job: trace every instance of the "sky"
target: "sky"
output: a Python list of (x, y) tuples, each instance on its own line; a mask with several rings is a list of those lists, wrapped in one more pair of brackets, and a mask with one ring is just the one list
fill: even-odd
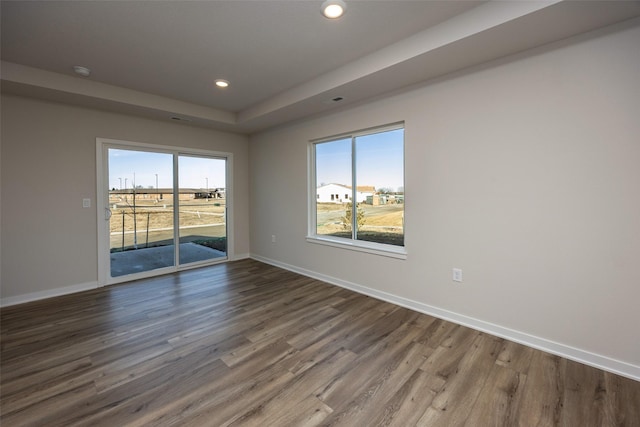
[[(373, 186), (377, 189), (388, 188), (398, 192), (404, 185), (404, 129), (393, 130), (356, 137), (356, 177), (358, 186)], [(109, 188), (121, 189), (132, 189), (134, 184), (146, 188), (156, 188), (156, 175), (158, 188), (169, 188), (173, 187), (172, 176), (173, 154), (109, 148)], [(351, 138), (316, 144), (316, 181), (318, 185), (333, 183), (351, 186)], [(183, 188), (209, 189), (226, 187), (225, 180), (225, 159), (179, 155), (179, 185)]]
[[(377, 189), (390, 188), (394, 191), (398, 191), (400, 187), (404, 187), (404, 142), (403, 129), (389, 131), (356, 137), (356, 186), (373, 186)], [(316, 150), (316, 185), (334, 183), (351, 186), (351, 138), (347, 138), (328, 142), (315, 144)]]
[[(156, 188), (156, 173), (158, 188), (171, 188), (173, 184), (173, 154), (115, 149), (109, 148), (109, 188), (121, 189), (133, 189), (133, 184), (147, 188)], [(225, 187), (225, 160), (221, 159), (180, 155), (178, 164), (179, 170), (179, 187), (184, 188), (212, 189)]]

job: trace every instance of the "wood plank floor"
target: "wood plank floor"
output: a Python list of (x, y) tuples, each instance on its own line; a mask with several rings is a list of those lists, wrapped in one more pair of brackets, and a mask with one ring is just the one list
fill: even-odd
[(245, 260), (1, 309), (1, 426), (321, 426), (628, 426), (640, 426), (640, 383), (479, 332), (251, 260)]

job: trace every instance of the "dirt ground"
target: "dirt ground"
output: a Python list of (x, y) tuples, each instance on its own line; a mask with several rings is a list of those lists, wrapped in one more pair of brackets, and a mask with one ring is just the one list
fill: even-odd
[[(374, 206), (360, 203), (359, 207), (364, 213), (364, 222), (358, 231), (358, 239), (380, 243), (384, 243), (402, 246), (404, 243), (404, 206), (401, 204), (393, 204)], [(351, 237), (351, 232), (344, 227), (343, 220), (347, 208), (346, 204), (317, 203), (317, 227), (316, 232), (320, 235), (330, 235), (338, 237)]]
[[(224, 199), (194, 199), (180, 202), (180, 226), (214, 225), (224, 223), (226, 206)], [(173, 228), (173, 204), (160, 200), (144, 200), (136, 200), (135, 213), (137, 231), (145, 230), (148, 224), (149, 230)], [(123, 221), (125, 231), (134, 231), (134, 211), (132, 200), (120, 200), (114, 197), (110, 199), (110, 207), (112, 214), (110, 222), (110, 232), (119, 232), (123, 231)]]
[[(404, 206), (400, 204), (392, 204), (377, 206), (360, 204), (359, 208), (364, 212), (364, 223), (359, 230), (359, 238), (363, 240), (402, 245), (404, 233)], [(180, 227), (213, 225), (225, 223), (225, 199), (192, 199), (180, 203)], [(171, 229), (173, 225), (173, 205), (163, 200), (147, 199), (136, 200), (135, 213), (137, 231), (154, 230)], [(318, 222), (317, 233), (321, 235), (332, 235), (346, 237), (351, 234), (343, 226), (346, 204), (317, 203)], [(124, 231), (134, 231), (134, 210), (131, 199), (125, 200), (115, 197), (111, 197), (110, 204), (112, 215), (110, 222), (110, 229), (112, 233), (122, 232), (124, 223)]]
[[(376, 228), (379, 227), (388, 227), (390, 233), (394, 229), (401, 233), (404, 223), (404, 206), (401, 204), (393, 204), (374, 206), (361, 204), (357, 207), (364, 212), (364, 227)], [(318, 221), (319, 226), (329, 227), (336, 224), (328, 224), (332, 222), (340, 221), (345, 215), (347, 207), (345, 204), (317, 203)], [(323, 221), (326, 217), (329, 221)]]

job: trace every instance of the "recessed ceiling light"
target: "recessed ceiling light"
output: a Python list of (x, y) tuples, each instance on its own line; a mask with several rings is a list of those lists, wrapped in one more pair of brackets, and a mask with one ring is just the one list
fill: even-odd
[(339, 18), (345, 13), (346, 9), (346, 3), (342, 0), (327, 0), (321, 5), (321, 10), (323, 14), (326, 18), (333, 19)]
[(215, 85), (220, 88), (225, 88), (229, 87), (230, 83), (226, 80), (222, 79), (218, 79), (215, 81)]
[(91, 74), (91, 70), (89, 68), (82, 66), (74, 66), (73, 69), (75, 73), (83, 77), (87, 77)]

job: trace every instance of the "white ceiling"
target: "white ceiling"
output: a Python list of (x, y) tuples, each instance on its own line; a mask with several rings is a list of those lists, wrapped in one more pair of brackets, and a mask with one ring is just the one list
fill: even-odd
[[(348, 11), (341, 20), (328, 20), (319, 13), (322, 0), (200, 1), (1, 1), (2, 79), (3, 91), (166, 119), (182, 116), (193, 124), (250, 133), (393, 91), (434, 77), (640, 15), (640, 1), (598, 1), (498, 2), (460, 1), (347, 0)], [(71, 67), (80, 64), (93, 70), (89, 79), (75, 76)], [(216, 90), (213, 83), (219, 77), (231, 81), (230, 89)], [(339, 102), (329, 101), (338, 96), (345, 98)]]

